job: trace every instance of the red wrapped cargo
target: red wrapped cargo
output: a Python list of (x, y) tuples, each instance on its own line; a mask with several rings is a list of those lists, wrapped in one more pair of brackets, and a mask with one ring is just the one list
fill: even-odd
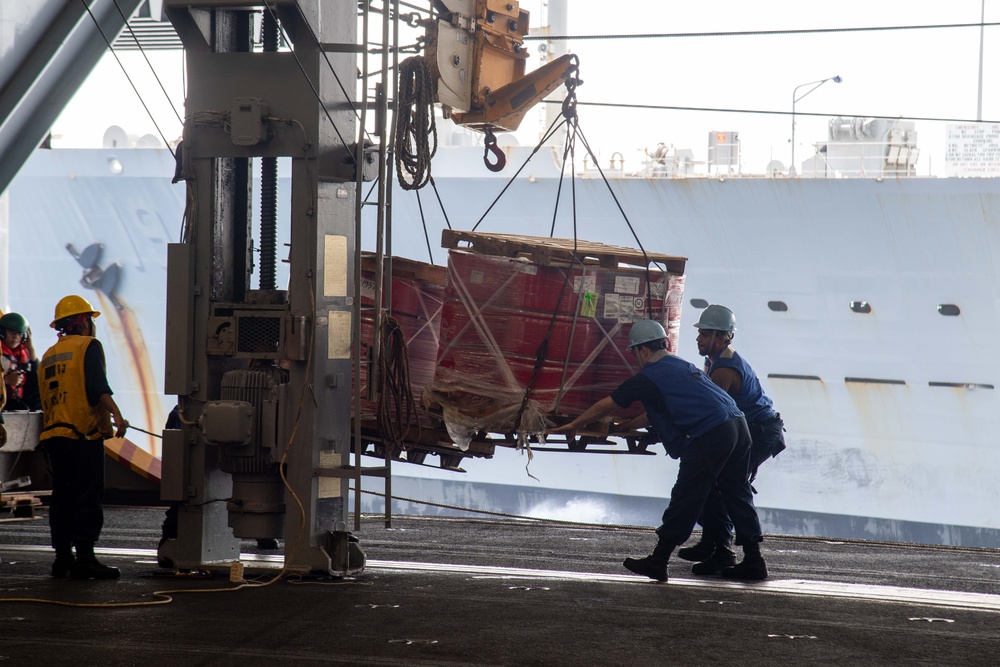
[[(388, 312), (398, 323), (406, 345), (411, 389), (415, 403), (419, 405), (422, 392), (434, 379), (444, 292), (445, 268), (407, 259), (392, 258), (392, 283), (386, 282), (386, 288), (391, 284), (391, 307)], [(366, 366), (374, 341), (374, 298), (376, 286), (376, 263), (373, 255), (365, 254), (362, 260), (362, 302), (361, 327), (362, 349), (362, 375), (360, 383), (362, 394), (362, 417), (374, 417), (377, 407), (377, 397), (367, 397), (370, 373), (376, 371)], [(383, 304), (387, 301), (388, 288), (384, 289)], [(428, 426), (426, 420), (421, 420), (423, 426)]]
[[(640, 268), (644, 257), (639, 251), (600, 244), (577, 242), (575, 261), (572, 240), (446, 231), (445, 245), (472, 242), (470, 250), (450, 249), (435, 380), (428, 395), (445, 409), (445, 420), (470, 430), (541, 432), (547, 414), (575, 416), (609, 393), (638, 370), (632, 355), (626, 351), (630, 326), (635, 319), (653, 318), (663, 324), (668, 333), (668, 350), (676, 352), (683, 290), (684, 259), (653, 254), (648, 261), (661, 263), (668, 270)], [(512, 420), (521, 420), (516, 430)]]

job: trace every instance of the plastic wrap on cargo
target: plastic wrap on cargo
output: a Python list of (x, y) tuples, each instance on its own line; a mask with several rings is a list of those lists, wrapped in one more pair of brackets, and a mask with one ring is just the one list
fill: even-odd
[(478, 381), (471, 375), (440, 369), (436, 382), (424, 390), (423, 399), (426, 406), (439, 408), (451, 441), (464, 451), (468, 449), (472, 439), (481, 433), (503, 433), (542, 434), (548, 423), (537, 401), (529, 400), (522, 406), (524, 395), (523, 389), (506, 391), (494, 385)]
[[(477, 431), (538, 434), (545, 430), (545, 415), (575, 416), (606, 396), (639, 369), (633, 355), (627, 351), (629, 329), (633, 320), (651, 318), (663, 323), (668, 335), (668, 351), (677, 352), (684, 276), (634, 267), (607, 268), (596, 265), (566, 267), (537, 265), (525, 260), (450, 250), (435, 379), (425, 393), (426, 402), (440, 406), (447, 425), (472, 437)], [(638, 415), (642, 408), (636, 405), (622, 416)]]
[[(410, 386), (420, 426), (425, 427), (433, 426), (433, 422), (420, 405), (420, 398), (423, 391), (434, 380), (441, 316), (444, 297), (443, 276), (435, 282), (410, 275), (394, 276), (391, 282), (391, 315), (398, 323), (405, 342), (409, 374)], [(376, 370), (368, 365), (375, 340), (374, 317), (375, 274), (373, 269), (365, 268), (362, 272), (362, 303), (361, 328), (363, 369), (360, 384), (362, 395), (362, 418), (374, 418), (377, 411), (379, 396), (369, 396), (369, 379)], [(418, 262), (406, 261), (406, 267), (412, 269)], [(396, 401), (396, 397), (388, 396), (384, 400)], [(383, 303), (387, 303), (388, 297), (384, 296)], [(434, 269), (430, 265), (420, 265)]]

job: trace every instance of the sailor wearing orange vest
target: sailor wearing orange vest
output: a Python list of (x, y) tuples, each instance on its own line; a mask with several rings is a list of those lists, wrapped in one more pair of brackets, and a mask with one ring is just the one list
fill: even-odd
[(119, 569), (98, 563), (93, 550), (103, 528), (104, 439), (124, 436), (128, 425), (114, 400), (107, 379), (103, 348), (97, 339), (94, 319), (100, 315), (86, 299), (72, 294), (58, 301), (51, 327), (58, 331), (59, 339), (42, 357), (38, 372), (43, 415), (43, 426), (39, 440), (49, 459), (53, 477), (53, 490), (50, 509), (50, 530), (56, 557), (52, 570), (52, 577), (82, 579), (114, 579), (120, 575)]

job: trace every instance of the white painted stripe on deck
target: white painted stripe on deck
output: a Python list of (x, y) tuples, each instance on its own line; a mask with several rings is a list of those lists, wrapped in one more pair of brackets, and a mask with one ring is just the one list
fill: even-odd
[[(771, 579), (760, 582), (744, 583), (723, 580), (718, 578), (688, 579), (670, 577), (668, 585), (712, 589), (746, 590), (821, 597), (831, 597), (992, 611), (1000, 611), (1000, 595), (939, 590), (797, 579)], [(651, 580), (634, 575), (616, 574), (601, 574), (564, 571), (408, 562), (368, 560), (366, 569), (460, 573), (484, 577), (512, 579), (533, 579), (635, 584), (651, 584)]]
[[(719, 590), (740, 590), (822, 597), (843, 598), (989, 611), (1000, 611), (1000, 595), (939, 590), (797, 579), (769, 579), (761, 582), (747, 583), (733, 582), (717, 578), (691, 579), (671, 577), (667, 586), (678, 586)], [(651, 585), (653, 581), (636, 575), (597, 573), (472, 565), (463, 565), (367, 559), (366, 570), (383, 570), (462, 574), (476, 577), (514, 580), (521, 579)], [(156, 549), (96, 548), (96, 553), (109, 556), (156, 560)], [(281, 568), (283, 557), (277, 554), (241, 554), (243, 564), (275, 568)], [(0, 550), (6, 551), (51, 553), (51, 547), (38, 545), (0, 545)]]

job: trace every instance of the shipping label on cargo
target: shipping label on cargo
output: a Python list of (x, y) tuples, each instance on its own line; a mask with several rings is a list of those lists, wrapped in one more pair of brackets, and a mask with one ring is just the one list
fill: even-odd
[(366, 298), (374, 300), (375, 294), (375, 281), (369, 278), (362, 278), (361, 287), (361, 292), (362, 298)]
[(484, 277), (484, 272), (477, 270), (472, 270), (470, 273), (469, 280), (471, 284), (482, 284)]
[(635, 276), (615, 276), (615, 286), (614, 291), (619, 294), (638, 294), (639, 290), (640, 278)]
[(644, 300), (640, 297), (611, 293), (604, 294), (604, 303), (603, 318), (616, 320), (621, 323), (630, 323), (634, 321), (638, 313), (640, 318), (644, 305)]
[(599, 294), (592, 292), (585, 292), (582, 297), (581, 311), (580, 314), (583, 317), (595, 317), (597, 310), (597, 302), (599, 298)]
[(604, 300), (603, 319), (618, 319), (620, 301), (619, 300), (619, 295), (612, 293), (604, 293)]
[(524, 264), (520, 272), (529, 275), (537, 275), (538, 271), (538, 266), (531, 264)]
[(591, 293), (596, 292), (596, 275), (589, 275), (587, 276), (578, 276), (574, 277), (574, 288), (573, 286), (574, 293), (579, 294), (581, 291), (581, 285), (582, 283), (582, 288), (585, 293)]
[(651, 296), (656, 299), (662, 299), (666, 292), (666, 286), (664, 282), (650, 282), (649, 287), (649, 291)]

